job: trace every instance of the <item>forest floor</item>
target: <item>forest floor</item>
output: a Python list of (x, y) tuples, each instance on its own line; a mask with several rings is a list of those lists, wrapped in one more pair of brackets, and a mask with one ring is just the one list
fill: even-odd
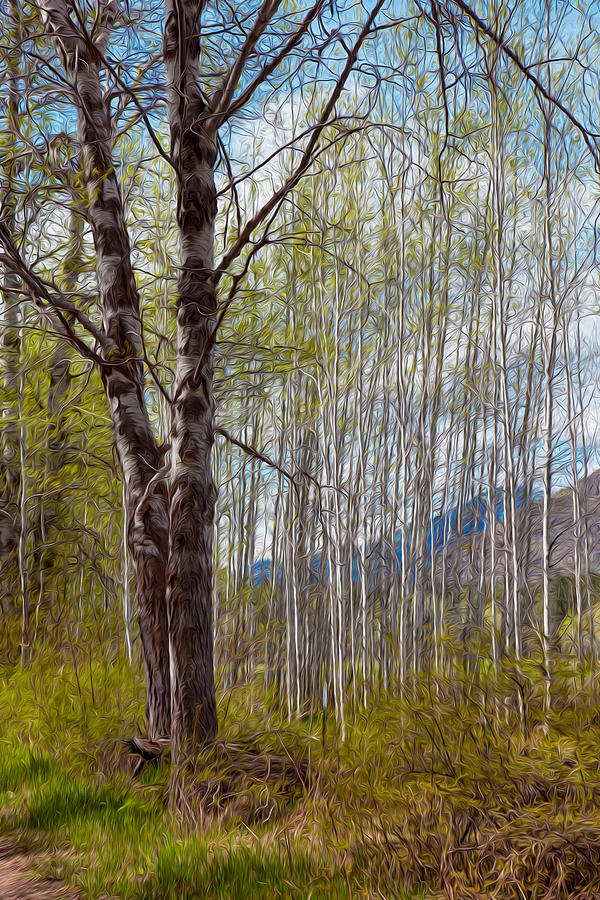
[(0, 900), (80, 900), (80, 896), (71, 889), (63, 885), (59, 881), (40, 878), (38, 872), (39, 860), (32, 854), (24, 851), (8, 839), (0, 840)]
[(250, 684), (220, 694), (220, 741), (199, 758), (188, 788), (185, 815), (170, 811), (170, 769), (166, 762), (133, 775), (135, 763), (123, 741), (143, 728), (143, 686), (124, 658), (108, 649), (92, 657), (82, 644), (71, 643), (67, 650), (55, 649), (23, 671), (16, 665), (0, 667), (0, 831), (14, 840), (0, 850), (0, 900), (4, 897), (151, 900), (244, 900), (351, 898), (474, 900), (591, 900), (600, 896), (600, 680), (569, 665), (555, 664), (550, 711), (544, 712), (545, 685), (538, 665), (506, 667), (497, 679), (457, 667), (445, 678), (424, 677), (407, 690), (371, 697), (367, 707), (349, 711), (344, 738), (330, 715), (324, 733), (321, 713), (288, 721), (284, 710)]

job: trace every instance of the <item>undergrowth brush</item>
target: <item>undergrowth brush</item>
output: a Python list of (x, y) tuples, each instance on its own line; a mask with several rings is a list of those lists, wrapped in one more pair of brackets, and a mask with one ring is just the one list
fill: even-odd
[(82, 661), (73, 653), (49, 653), (25, 670), (7, 666), (0, 676), (0, 785), (1, 827), (16, 838), (51, 850), (44, 872), (71, 881), (84, 896), (160, 900), (207, 898), (431, 897), (545, 900), (600, 897), (600, 710), (597, 679), (567, 662), (555, 667), (550, 709), (544, 713), (545, 684), (537, 667), (506, 663), (499, 675), (456, 668), (444, 678), (426, 675), (410, 685), (370, 699), (368, 708), (348, 711), (345, 732), (329, 718), (324, 735), (321, 714), (290, 721), (262, 698), (256, 685), (240, 687), (221, 697), (219, 741), (197, 758), (186, 792), (187, 810), (171, 810), (169, 761), (148, 767), (137, 777), (123, 739), (143, 730), (143, 683), (121, 654), (107, 652)]

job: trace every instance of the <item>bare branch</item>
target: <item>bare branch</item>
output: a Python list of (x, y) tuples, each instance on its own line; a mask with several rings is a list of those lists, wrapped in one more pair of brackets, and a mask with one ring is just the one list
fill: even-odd
[(54, 328), (71, 342), (89, 358), (100, 364), (100, 359), (74, 332), (68, 323), (65, 314), (73, 319), (93, 337), (97, 344), (105, 350), (113, 349), (113, 343), (74, 303), (58, 291), (54, 284), (51, 291), (38, 275), (34, 273), (24, 260), (15, 245), (5, 224), (0, 221), (0, 242), (4, 248), (4, 252), (0, 258), (1, 262), (21, 279), (40, 309), (47, 306), (54, 310), (58, 319), (44, 308), (43, 313), (45, 317), (50, 319)]
[(292, 485), (298, 493), (298, 486), (296, 481), (292, 475), (285, 469), (265, 454), (242, 441), (232, 436), (226, 429), (221, 426), (214, 426), (214, 433), (223, 437), (235, 446), (241, 449), (250, 456), (264, 463), (275, 470), (281, 473)]
[(600, 152), (596, 140), (599, 135), (591, 133), (563, 103), (545, 87), (541, 81), (532, 73), (530, 68), (522, 60), (515, 50), (463, 0), (448, 0), (457, 6), (472, 22), (476, 27), (478, 31), (490, 39), (516, 66), (525, 77), (546, 100), (562, 112), (573, 126), (580, 132), (593, 159), (596, 171), (600, 174)]
[(216, 129), (246, 105), (250, 101), (258, 87), (264, 83), (281, 63), (285, 60), (298, 45), (312, 24), (321, 12), (325, 4), (325, 0), (317, 0), (307, 13), (302, 22), (277, 54), (266, 64), (250, 83), (232, 103), (226, 109), (223, 98), (220, 99), (218, 108), (215, 112)]
[(281, 0), (263, 0), (253, 25), (249, 31), (233, 65), (225, 79), (223, 86), (216, 94), (217, 103), (212, 120), (212, 128), (217, 131), (222, 121), (222, 113), (227, 110), (246, 65), (254, 51), (258, 42), (278, 8)]
[(234, 245), (225, 254), (215, 271), (215, 282), (216, 284), (249, 241), (254, 231), (270, 214), (292, 188), (297, 184), (313, 162), (313, 154), (322, 133), (330, 122), (331, 116), (357, 60), (360, 48), (371, 32), (375, 20), (386, 0), (378, 0), (371, 12), (352, 48), (348, 52), (347, 61), (310, 137), (297, 167), (281, 186), (253, 217), (249, 219)]

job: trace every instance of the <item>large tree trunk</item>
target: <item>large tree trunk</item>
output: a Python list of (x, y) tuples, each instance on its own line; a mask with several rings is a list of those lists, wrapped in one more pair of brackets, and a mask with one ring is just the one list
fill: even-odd
[(198, 65), (201, 1), (176, 4), (166, 0), (164, 55), (168, 78), (168, 95), (172, 150), (178, 181), (177, 220), (180, 232), (180, 269), (177, 306), (177, 366), (173, 406), (170, 493), (170, 531), (167, 594), (171, 672), (172, 745), (175, 763), (185, 758), (188, 748), (211, 739), (216, 734), (217, 724), (213, 662), (212, 608), (212, 539), (216, 492), (212, 476), (211, 455), (213, 440), (213, 382), (212, 341), (216, 317), (216, 294), (213, 282), (213, 239), (217, 205), (213, 169), (216, 157), (215, 138), (209, 131), (206, 104), (201, 95)]
[(44, 0), (41, 7), (72, 86), (77, 107), (84, 183), (87, 189), (88, 213), (95, 247), (103, 316), (103, 329), (111, 345), (109, 351), (103, 350), (106, 364), (100, 369), (112, 416), (117, 450), (123, 475), (129, 525), (129, 546), (135, 569), (139, 622), (147, 679), (147, 718), (151, 738), (168, 735), (170, 731), (168, 638), (166, 625), (165, 568), (168, 538), (168, 513), (165, 490), (159, 481), (162, 459), (150, 422), (144, 396), (141, 326), (138, 296), (131, 264), (130, 247), (121, 194), (112, 157), (112, 130), (110, 114), (100, 76), (101, 62), (117, 7), (113, 1), (101, 4), (102, 13), (95, 31), (96, 43), (84, 38), (71, 18), (66, 0)]

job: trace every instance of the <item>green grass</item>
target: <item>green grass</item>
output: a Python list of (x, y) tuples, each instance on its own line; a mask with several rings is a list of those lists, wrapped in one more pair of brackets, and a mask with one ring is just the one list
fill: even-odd
[[(122, 656), (106, 651), (84, 665), (72, 652), (49, 654), (24, 671), (6, 668), (0, 678), (0, 825), (4, 831), (49, 848), (52, 859), (44, 868), (76, 885), (86, 898), (109, 896), (133, 900), (191, 900), (195, 898), (409, 898), (442, 896), (443, 889), (461, 896), (551, 898), (595, 896), (600, 865), (600, 717), (596, 683), (568, 664), (556, 665), (552, 712), (542, 725), (543, 689), (538, 666), (506, 667), (496, 682), (481, 670), (476, 677), (457, 670), (445, 679), (424, 678), (405, 695), (374, 698), (368, 710), (351, 713), (344, 742), (330, 720), (324, 749), (319, 716), (290, 723), (255, 689), (240, 688), (221, 699), (221, 737), (227, 751), (201, 756), (188, 795), (190, 814), (183, 820), (169, 810), (169, 769), (163, 764), (134, 779), (122, 740), (142, 726), (143, 685)], [(306, 770), (305, 783), (293, 775)], [(251, 752), (242, 741), (252, 736)]]
[[(110, 896), (143, 900), (187, 900), (194, 898), (350, 897), (347, 878), (336, 866), (309, 851), (308, 842), (287, 835), (280, 840), (266, 828), (243, 826), (235, 816), (225, 828), (215, 821), (192, 831), (169, 812), (167, 767), (149, 768), (139, 780), (130, 778), (131, 764), (120, 741), (142, 726), (143, 685), (119, 656), (79, 669), (70, 661), (37, 660), (26, 672), (14, 667), (0, 678), (0, 784), (1, 824), (4, 831), (42, 842), (59, 852), (45, 870), (69, 880), (88, 897)], [(242, 735), (234, 717), (240, 701), (236, 696), (228, 701), (232, 740)], [(256, 794), (256, 806), (264, 799), (256, 785), (245, 784), (246, 797)], [(205, 776), (219, 777), (211, 759), (201, 769)], [(271, 734), (264, 743), (281, 744)], [(290, 748), (299, 738), (290, 734)]]

